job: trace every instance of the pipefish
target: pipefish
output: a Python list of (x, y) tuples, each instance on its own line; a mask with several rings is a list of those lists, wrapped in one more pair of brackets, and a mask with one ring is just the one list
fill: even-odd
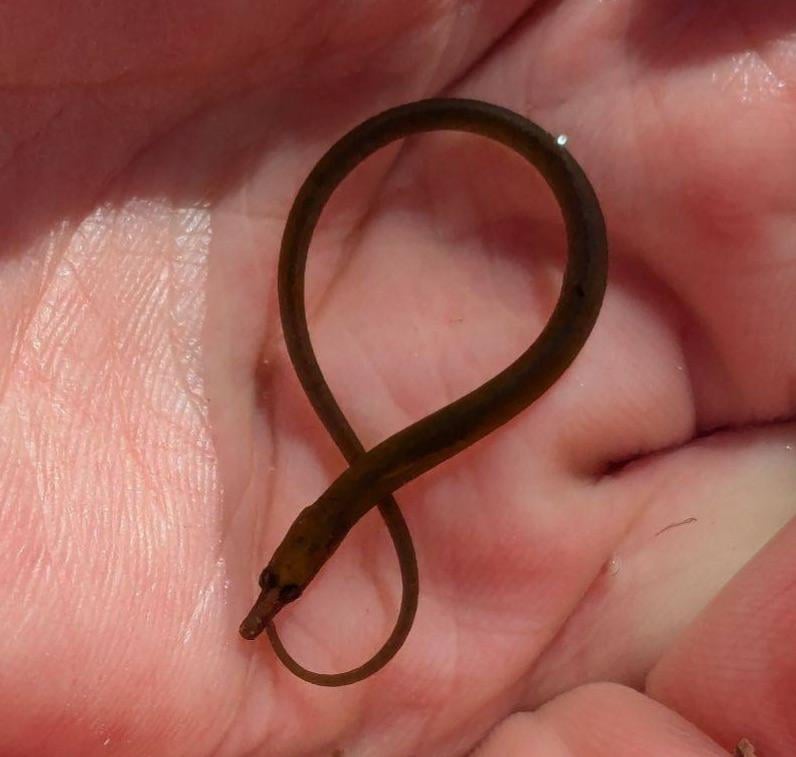
[[(362, 681), (383, 667), (400, 649), (412, 626), (418, 601), (418, 573), (414, 548), (408, 528), (393, 495), (397, 489), (487, 435), (525, 409), (559, 378), (582, 348), (596, 321), (606, 289), (608, 255), (605, 224), (598, 200), (584, 172), (560, 140), (515, 112), (477, 100), (434, 98), (394, 107), (361, 123), (332, 146), (312, 170), (298, 192), (287, 219), (280, 250), (278, 285), (280, 315), (289, 356), (311, 405), (350, 465), (315, 502), (300, 512), (259, 577), (260, 595), (239, 629), (244, 638), (253, 639), (266, 630), (278, 658), (292, 673), (313, 684), (335, 686)], [(366, 451), (337, 404), (320, 369), (309, 336), (304, 300), (305, 265), (312, 234), (323, 209), (338, 184), (361, 162), (386, 144), (417, 133), (440, 130), (471, 132), (504, 144), (536, 167), (552, 189), (563, 213), (568, 243), (568, 257), (559, 298), (551, 316), (539, 336), (518, 359), (480, 387), (414, 423)], [(367, 662), (345, 673), (328, 674), (309, 671), (289, 656), (272, 621), (281, 608), (296, 600), (357, 522), (374, 506), (378, 507), (396, 549), (402, 580), (402, 598), (395, 626), (385, 643)]]

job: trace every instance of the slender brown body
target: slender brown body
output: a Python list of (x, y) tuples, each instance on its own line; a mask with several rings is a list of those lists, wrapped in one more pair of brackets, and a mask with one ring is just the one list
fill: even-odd
[[(607, 277), (607, 244), (603, 217), (596, 197), (581, 168), (556, 138), (516, 113), (480, 101), (456, 99), (430, 99), (393, 108), (362, 123), (337, 142), (320, 160), (301, 187), (289, 215), (282, 242), (279, 269), (279, 301), (285, 339), (294, 368), (316, 412), (350, 464), (315, 503), (301, 511), (260, 576), (261, 594), (239, 631), (250, 640), (266, 629), (279, 659), (296, 675), (319, 685), (340, 685), (359, 681), (383, 667), (401, 647), (411, 627), (417, 605), (418, 585), (416, 560), (410, 535), (392, 492), (485, 436), (526, 408), (556, 381), (578, 354), (591, 331), (602, 303)], [(542, 333), (517, 360), (479, 388), (400, 431), (366, 452), (337, 405), (319, 368), (310, 341), (304, 304), (304, 277), (309, 244), (321, 211), (338, 184), (354, 167), (385, 144), (409, 135), (434, 130), (468, 131), (494, 139), (519, 153), (538, 169), (550, 185), (562, 209), (568, 238), (568, 261), (558, 302)], [(285, 604), (296, 599), (337, 548), (355, 523), (374, 506), (378, 506), (395, 545), (402, 573), (403, 595), (396, 625), (382, 648), (362, 666), (341, 674), (321, 674), (306, 670), (290, 657), (279, 639), (271, 619)]]

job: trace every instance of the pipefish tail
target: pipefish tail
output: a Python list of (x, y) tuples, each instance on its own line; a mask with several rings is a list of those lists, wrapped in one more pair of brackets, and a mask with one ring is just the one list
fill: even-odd
[[(605, 226), (598, 200), (582, 169), (559, 140), (522, 116), (501, 107), (475, 100), (433, 98), (395, 107), (365, 121), (335, 143), (312, 170), (295, 197), (282, 238), (278, 276), (280, 314), (289, 356), (308, 399), (350, 465), (315, 502), (300, 512), (259, 577), (260, 595), (239, 629), (242, 636), (251, 640), (266, 630), (278, 658), (292, 673), (313, 684), (335, 686), (362, 681), (383, 667), (399, 651), (411, 628), (417, 607), (419, 574), (410, 533), (392, 492), (500, 427), (542, 395), (571, 364), (589, 336), (601, 307), (606, 286), (608, 253)], [(398, 432), (367, 452), (338, 406), (319, 367), (310, 339), (304, 301), (305, 268), (311, 237), (323, 209), (336, 187), (360, 162), (385, 145), (410, 135), (439, 130), (471, 132), (504, 144), (535, 166), (550, 186), (562, 210), (568, 242), (568, 257), (558, 301), (541, 334), (518, 359), (483, 385)], [(380, 650), (361, 666), (340, 674), (310, 672), (291, 657), (279, 638), (272, 620), (282, 607), (297, 599), (357, 522), (373, 507), (378, 507), (396, 549), (402, 578), (402, 599), (395, 626)]]

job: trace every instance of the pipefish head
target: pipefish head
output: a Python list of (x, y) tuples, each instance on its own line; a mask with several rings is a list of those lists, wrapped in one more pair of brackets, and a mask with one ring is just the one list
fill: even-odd
[(240, 626), (239, 631), (241, 636), (249, 641), (256, 638), (266, 627), (283, 607), (296, 599), (301, 595), (302, 587), (292, 583), (282, 583), (277, 574), (272, 571), (269, 564), (261, 573), (259, 583), (261, 590), (258, 598)]
[(247, 639), (254, 639), (263, 631), (283, 607), (298, 598), (332, 553), (342, 538), (334, 521), (322, 508), (311, 506), (302, 511), (293, 523), (260, 576), (259, 583), (261, 591), (257, 600), (240, 627), (240, 635)]

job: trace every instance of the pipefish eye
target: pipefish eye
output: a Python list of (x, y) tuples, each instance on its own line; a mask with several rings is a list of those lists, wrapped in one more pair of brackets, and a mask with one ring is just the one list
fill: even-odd
[(261, 573), (259, 579), (260, 588), (264, 590), (275, 588), (278, 584), (277, 577), (266, 567)]
[(293, 584), (288, 584), (280, 589), (279, 596), (280, 602), (284, 603), (288, 603), (298, 599), (302, 592), (302, 588), (297, 585)]

